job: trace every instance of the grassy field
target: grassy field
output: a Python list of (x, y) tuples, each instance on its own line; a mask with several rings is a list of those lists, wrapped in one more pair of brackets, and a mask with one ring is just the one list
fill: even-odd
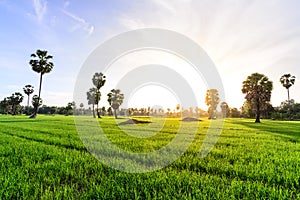
[[(200, 124), (194, 141), (184, 155), (170, 165), (157, 171), (145, 173), (127, 173), (113, 169), (101, 163), (90, 154), (82, 143), (76, 131), (73, 117), (59, 116), (43, 116), (39, 115), (37, 119), (29, 119), (25, 116), (1, 116), (0, 117), (0, 199), (142, 199), (300, 199), (300, 122), (288, 122), (265, 120), (260, 124), (255, 124), (251, 119), (226, 119), (222, 133), (214, 149), (204, 158), (199, 158), (199, 151), (209, 125), (209, 121), (204, 119)], [(131, 152), (150, 152), (160, 148), (172, 140), (180, 123), (179, 119), (168, 119), (161, 131), (154, 136), (147, 138), (137, 138), (125, 135), (116, 124), (112, 118), (102, 118), (100, 122), (108, 137), (118, 146)], [(144, 126), (145, 133), (160, 123), (160, 119), (154, 119), (151, 126), (130, 124), (124, 125), (124, 129), (134, 130)], [(182, 122), (182, 126), (187, 130), (197, 122)], [(119, 123), (128, 119), (119, 119)]]

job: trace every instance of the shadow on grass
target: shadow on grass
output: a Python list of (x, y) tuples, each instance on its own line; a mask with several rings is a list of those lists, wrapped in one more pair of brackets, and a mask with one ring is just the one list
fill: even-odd
[(262, 131), (267, 134), (281, 135), (282, 136), (292, 138), (297, 140), (297, 142), (300, 142), (300, 122), (288, 121), (280, 121), (268, 120), (264, 120), (260, 123), (255, 123), (253, 122), (247, 121), (240, 119), (242, 120), (235, 120), (230, 123), (235, 124), (236, 124), (244, 126), (249, 128), (258, 130)]

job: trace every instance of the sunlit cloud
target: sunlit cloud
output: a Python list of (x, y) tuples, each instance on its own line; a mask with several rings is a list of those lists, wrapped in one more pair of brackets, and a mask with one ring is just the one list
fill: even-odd
[[(273, 77), (275, 73), (279, 75), (285, 71), (285, 68), (280, 67), (274, 68), (273, 66), (281, 60), (296, 53), (300, 42), (300, 29), (296, 26), (291, 26), (292, 22), (297, 19), (296, 15), (291, 12), (285, 12), (281, 2), (276, 3), (256, 1), (218, 1), (218, 3), (211, 1), (200, 1), (178, 0), (171, 1), (161, 0), (152, 0), (147, 3), (143, 9), (139, 8), (140, 11), (128, 12), (119, 19), (120, 25), (128, 30), (152, 27), (172, 30), (183, 34), (195, 41), (205, 50), (215, 63), (222, 77), (227, 95), (227, 100), (236, 106), (241, 106), (244, 98), (240, 91), (241, 89), (241, 83), (250, 73), (259, 72), (264, 73), (276, 82), (278, 77)], [(282, 100), (273, 98), (273, 103), (277, 104)], [(281, 89), (276, 87), (274, 93)], [(155, 9), (146, 9), (155, 6)], [(272, 69), (272, 72), (268, 72), (267, 69)], [(274, 19), (278, 19), (276, 24)]]

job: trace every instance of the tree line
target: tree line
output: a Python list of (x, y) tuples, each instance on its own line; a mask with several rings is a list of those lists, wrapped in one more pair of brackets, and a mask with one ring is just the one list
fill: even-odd
[[(40, 107), (43, 103), (41, 96), (41, 91), (43, 75), (51, 72), (54, 66), (52, 61), (53, 56), (49, 55), (47, 51), (38, 49), (35, 53), (31, 54), (29, 63), (33, 71), (40, 75), (38, 94), (33, 95), (31, 100), (32, 108), (30, 105), (30, 96), (34, 91), (34, 87), (29, 84), (25, 85), (23, 89), (24, 94), (27, 95), (27, 104), (26, 108), (20, 105), (24, 98), (22, 92), (16, 92), (0, 101), (0, 113), (13, 115), (24, 114), (30, 115), (31, 118), (36, 118), (38, 113), (49, 114), (66, 114), (64, 115), (75, 114), (80, 115), (92, 113), (94, 118), (106, 115), (113, 115), (116, 119), (118, 114), (131, 116), (136, 115), (148, 115), (174, 117), (184, 116), (205, 117), (211, 119), (231, 117), (248, 117), (255, 118), (255, 122), (260, 122), (261, 116), (265, 118), (284, 119), (300, 119), (300, 105), (290, 98), (290, 87), (294, 85), (296, 77), (290, 74), (286, 74), (282, 75), (279, 81), (287, 91), (288, 99), (282, 102), (280, 106), (275, 108), (271, 105), (270, 101), (273, 88), (273, 83), (268, 77), (263, 74), (258, 73), (254, 73), (248, 76), (242, 83), (242, 93), (245, 94), (245, 101), (243, 105), (240, 109), (234, 108), (230, 108), (226, 102), (219, 102), (220, 101), (218, 89), (208, 89), (206, 92), (205, 102), (208, 107), (207, 112), (197, 107), (195, 108), (183, 109), (178, 104), (174, 110), (169, 108), (165, 111), (162, 109), (155, 110), (150, 108), (136, 108), (120, 109), (124, 99), (124, 94), (121, 93), (120, 89), (112, 89), (107, 95), (107, 100), (110, 106), (109, 108), (103, 107), (99, 108), (99, 103), (101, 99), (101, 88), (106, 84), (106, 76), (101, 72), (95, 73), (92, 78), (92, 87), (86, 92), (87, 102), (93, 108), (85, 109), (82, 102), (78, 109), (73, 101), (62, 107), (48, 106), (44, 105)], [(217, 111), (219, 103), (221, 112)]]

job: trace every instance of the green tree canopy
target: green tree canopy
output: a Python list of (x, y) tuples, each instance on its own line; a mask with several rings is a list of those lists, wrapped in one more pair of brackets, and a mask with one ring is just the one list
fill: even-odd
[(268, 78), (268, 77), (262, 74), (256, 73), (254, 73), (247, 77), (247, 78), (242, 84), (242, 94), (246, 94), (245, 98), (250, 104), (251, 109), (254, 109), (256, 113), (256, 118), (255, 122), (260, 124), (260, 119), (261, 111), (266, 107), (270, 100), (273, 87), (273, 83)]
[(12, 110), (12, 114), (15, 115), (17, 114), (17, 108), (23, 100), (24, 97), (23, 96), (20, 92), (15, 92), (15, 93), (11, 95), (11, 96), (7, 98), (9, 103), (11, 106)]
[(210, 89), (206, 91), (206, 95), (205, 102), (207, 106), (209, 106), (208, 112), (209, 114), (209, 119), (213, 119), (216, 118), (216, 110), (219, 103), (219, 94), (217, 89)]
[(220, 106), (222, 114), (222, 118), (224, 118), (229, 117), (230, 113), (230, 109), (227, 103), (225, 102), (221, 102)]
[(110, 105), (114, 110), (114, 115), (117, 120), (117, 115), (116, 111), (118, 110), (120, 106), (123, 102), (124, 98), (124, 93), (123, 95), (119, 89), (112, 89), (108, 95), (107, 94), (108, 98), (108, 101)]
[(42, 105), (43, 101), (42, 99), (37, 96), (39, 95), (34, 95), (32, 98), (32, 104), (35, 109), (37, 108), (35, 107), (38, 107)]

